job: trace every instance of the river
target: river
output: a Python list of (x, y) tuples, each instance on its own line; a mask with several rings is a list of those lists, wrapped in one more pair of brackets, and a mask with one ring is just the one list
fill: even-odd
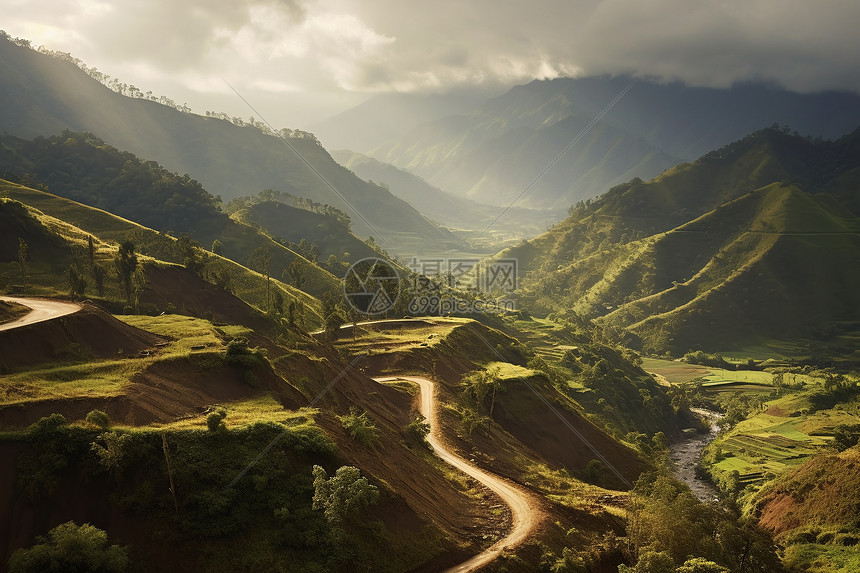
[(691, 411), (704, 417), (711, 423), (711, 431), (705, 434), (695, 433), (686, 434), (679, 440), (669, 445), (670, 455), (674, 465), (674, 476), (687, 484), (700, 501), (711, 501), (719, 497), (719, 491), (713, 484), (700, 478), (696, 474), (696, 467), (703, 450), (715, 437), (720, 428), (717, 423), (724, 416), (720, 413), (710, 410), (691, 407)]

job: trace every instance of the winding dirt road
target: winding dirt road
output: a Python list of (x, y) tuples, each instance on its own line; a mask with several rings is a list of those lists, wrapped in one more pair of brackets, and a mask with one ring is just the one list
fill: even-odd
[(420, 389), (420, 412), (430, 424), (430, 432), (426, 440), (441, 459), (475, 479), (492, 490), (510, 507), (512, 514), (512, 527), (506, 536), (487, 549), (463, 563), (447, 570), (446, 573), (463, 573), (475, 571), (494, 560), (505, 549), (514, 547), (524, 542), (536, 528), (540, 520), (540, 515), (533, 495), (502, 478), (481, 469), (447, 449), (442, 440), (438, 418), (434, 383), (426, 378), (411, 376), (375, 377), (376, 382), (404, 380), (417, 384)]
[(12, 302), (31, 308), (31, 312), (15, 320), (5, 323), (0, 324), (0, 331), (12, 329), (27, 325), (45, 321), (75, 313), (82, 309), (78, 304), (46, 299), (22, 298), (16, 297), (0, 296), (0, 300)]

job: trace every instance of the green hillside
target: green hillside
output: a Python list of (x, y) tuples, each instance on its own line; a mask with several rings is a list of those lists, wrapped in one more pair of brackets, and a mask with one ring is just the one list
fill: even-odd
[[(280, 280), (293, 261), (303, 261), (308, 276), (302, 288), (315, 296), (338, 288), (337, 280), (333, 276), (254, 228), (235, 222), (218, 209), (218, 199), (210, 195), (197, 181), (171, 173), (154, 162), (141, 160), (129, 153), (115, 149), (93, 135), (66, 132), (62, 135), (28, 141), (11, 136), (0, 137), (0, 172), (8, 172), (9, 177), (28, 180), (33, 185), (45, 185), (52, 193), (125, 217), (148, 227), (177, 236), (186, 234), (207, 248), (217, 239), (221, 244), (221, 255), (247, 267), (252, 254), (260, 249), (267, 251), (270, 257), (270, 275)], [(258, 264), (254, 270), (265, 271)]]
[(857, 191), (840, 182), (860, 159), (845, 152), (854, 146), (855, 133), (835, 143), (816, 143), (768, 129), (690, 164), (681, 165), (646, 183), (638, 180), (613, 189), (595, 201), (573, 207), (570, 217), (548, 233), (502, 253), (518, 258), (528, 277), (522, 282), (521, 299), (525, 305), (549, 312), (571, 309), (584, 316), (597, 317), (610, 334), (650, 351), (685, 352), (692, 348), (727, 349), (770, 339), (815, 338), (825, 340), (847, 330), (860, 319), (860, 296), (854, 286), (860, 277), (860, 220), (848, 207)]
[[(86, 260), (87, 238), (92, 235), (97, 256), (101, 259), (107, 276), (105, 283), (106, 297), (122, 300), (122, 295), (117, 286), (113, 268), (116, 245), (126, 240), (133, 241), (137, 252), (144, 257), (144, 261), (182, 264), (185, 256), (176, 239), (115, 215), (42, 191), (0, 180), (0, 196), (5, 197), (3, 204), (2, 246), (0, 289), (18, 285), (30, 293), (50, 295), (59, 292), (68, 292), (68, 265), (76, 264), (87, 276), (90, 296), (95, 297), (95, 283), (86, 270), (89, 265)], [(240, 298), (262, 310), (266, 309), (266, 280), (264, 276), (227, 258), (208, 253), (200, 272), (211, 280), (231, 289)], [(317, 299), (278, 280), (273, 280), (274, 288), (280, 292), (286, 302), (297, 301), (304, 306), (309, 329), (322, 324), (320, 303)], [(16, 254), (8, 245), (17, 244), (17, 237), (24, 237), (30, 248), (27, 285), (21, 281)], [(319, 276), (332, 276), (325, 272)]]
[(53, 135), (66, 129), (93, 132), (113, 146), (156, 161), (170, 170), (191, 176), (210, 192), (226, 200), (264, 189), (277, 189), (335, 206), (349, 213), (359, 236), (375, 235), (411, 250), (431, 242), (453, 241), (451, 237), (424, 218), (408, 204), (380, 187), (363, 181), (335, 162), (311, 134), (287, 129), (271, 135), (241, 120), (241, 126), (217, 117), (195, 115), (149, 99), (139, 91), (123, 90), (136, 97), (129, 97), (115, 92), (88, 76), (65, 54), (50, 55), (17, 45), (5, 36), (0, 41), (0, 131), (26, 138)]
[(325, 262), (332, 254), (339, 260), (351, 263), (366, 257), (378, 256), (378, 252), (354, 235), (333, 216), (310, 212), (276, 201), (262, 201), (235, 212), (231, 216), (235, 221), (262, 229), (271, 237), (297, 244), (304, 240), (316, 246), (318, 250), (318, 260)]

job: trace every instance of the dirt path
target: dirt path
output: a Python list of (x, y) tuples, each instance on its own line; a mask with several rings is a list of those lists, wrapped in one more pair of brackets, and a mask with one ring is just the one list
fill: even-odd
[(431, 429), (427, 439), (434, 451), (441, 459), (475, 479), (495, 492), (509, 507), (512, 513), (512, 527), (506, 536), (487, 549), (463, 563), (447, 570), (446, 573), (462, 573), (475, 571), (494, 560), (505, 549), (514, 547), (524, 542), (536, 528), (540, 520), (540, 514), (533, 495), (504, 479), (481, 469), (447, 449), (442, 440), (441, 431), (438, 420), (434, 389), (434, 383), (426, 378), (413, 376), (395, 376), (374, 379), (379, 382), (405, 380), (417, 384), (420, 389), (420, 412), (430, 424)]
[(31, 308), (31, 312), (15, 320), (6, 323), (0, 324), (0, 331), (7, 330), (72, 314), (82, 309), (77, 304), (47, 299), (40, 299), (0, 296), (0, 299), (16, 303)]

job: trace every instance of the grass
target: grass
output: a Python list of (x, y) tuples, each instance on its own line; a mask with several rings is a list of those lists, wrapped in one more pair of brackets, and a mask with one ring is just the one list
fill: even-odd
[(153, 363), (154, 358), (136, 358), (130, 359), (112, 360), (70, 365), (58, 365), (7, 375), (3, 379), (3, 384), (0, 388), (0, 401), (5, 405), (21, 404), (34, 401), (83, 397), (102, 397), (119, 395), (125, 385), (131, 377)]
[[(114, 245), (130, 238), (134, 242), (143, 262), (147, 257), (171, 263), (182, 263), (181, 259), (172, 237), (102, 210), (84, 205), (55, 195), (2, 181), (0, 185), (0, 194), (23, 203), (45, 227), (77, 246), (84, 246), (89, 235), (95, 236), (100, 256), (110, 273), (105, 282), (109, 291), (108, 296), (119, 298), (112, 290)], [(265, 305), (266, 281), (265, 277), (231, 260), (209, 253), (208, 270), (230, 275), (235, 293), (248, 303), (262, 309)], [(54, 294), (68, 292), (67, 267), (73, 261), (70, 256), (68, 260), (45, 269), (33, 266), (30, 294)], [(321, 307), (317, 299), (278, 280), (280, 273), (271, 280), (273, 287), (280, 290), (287, 304), (292, 300), (302, 301), (306, 309), (306, 320), (310, 329), (322, 326)], [(270, 239), (246, 227), (230, 224), (227, 229), (234, 231), (236, 241), (246, 241), (252, 236), (270, 247), (282, 258), (294, 255)], [(337, 281), (326, 272), (311, 265), (309, 269), (310, 277), (318, 291), (338, 286)], [(0, 289), (9, 284), (20, 284), (20, 274), (15, 263), (0, 263)], [(95, 290), (90, 279), (90, 293)]]
[(484, 367), (489, 371), (493, 373), (498, 380), (503, 381), (507, 380), (526, 379), (537, 374), (534, 370), (506, 362), (490, 362)]
[(246, 328), (239, 326), (226, 326), (214, 327), (209, 321), (180, 315), (145, 316), (131, 315), (121, 315), (116, 317), (128, 324), (174, 340), (153, 356), (106, 360), (77, 364), (58, 364), (45, 366), (5, 376), (0, 391), (0, 403), (8, 405), (41, 400), (113, 396), (121, 394), (124, 387), (133, 376), (160, 360), (188, 355), (202, 348), (221, 350), (223, 336), (239, 336), (249, 332)]
[(224, 332), (223, 328), (227, 328), (231, 332), (236, 332), (237, 328), (244, 332), (242, 327), (224, 327), (216, 328), (208, 320), (173, 314), (153, 317), (140, 315), (122, 315), (117, 318), (130, 325), (156, 334), (174, 339), (163, 351), (163, 353), (172, 356), (189, 354), (194, 347), (220, 347), (222, 342), (217, 330)]
[(785, 551), (784, 562), (791, 570), (806, 571), (810, 573), (853, 573), (860, 570), (860, 546), (846, 547), (806, 543), (789, 546)]
[[(233, 429), (250, 426), (256, 423), (278, 423), (294, 429), (303, 426), (312, 426), (318, 410), (303, 408), (297, 411), (286, 410), (273, 395), (268, 394), (261, 396), (211, 406), (210, 410), (214, 411), (222, 408), (226, 410), (227, 414), (223, 421), (228, 429)], [(199, 415), (163, 424), (153, 424), (148, 428), (160, 428), (172, 430), (207, 430), (206, 418), (208, 412)]]

